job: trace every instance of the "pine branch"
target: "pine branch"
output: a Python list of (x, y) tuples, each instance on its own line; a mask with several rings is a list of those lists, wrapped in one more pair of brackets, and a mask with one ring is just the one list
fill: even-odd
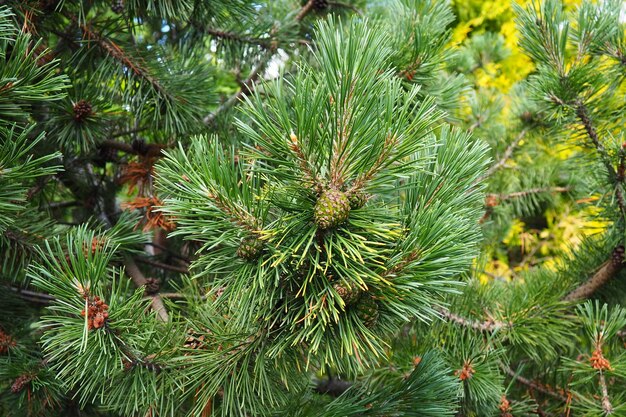
[[(239, 91), (232, 96), (227, 100), (217, 109), (212, 113), (206, 116), (203, 121), (205, 125), (212, 125), (218, 116), (232, 107), (236, 104), (246, 95), (251, 91), (261, 74), (265, 69), (267, 65), (271, 60), (274, 55), (274, 51), (271, 47), (266, 54), (262, 57), (256, 67), (253, 68), (247, 79), (243, 81), (242, 86)], [(314, 0), (309, 0), (299, 11), (295, 18), (295, 22), (300, 22), (313, 8), (314, 4)]]
[(246, 43), (254, 45), (259, 46), (264, 49), (270, 49), (274, 50), (276, 47), (275, 41), (271, 39), (256, 38), (246, 37), (234, 32), (226, 31), (210, 28), (204, 28), (204, 32), (216, 37), (223, 39), (232, 40), (239, 42)]
[(564, 402), (568, 402), (568, 396), (562, 394), (554, 391), (548, 387), (538, 382), (533, 381), (520, 375), (507, 365), (500, 363), (499, 365), (502, 371), (504, 372), (512, 378), (517, 382), (530, 388), (530, 389)]
[(614, 249), (611, 259), (603, 263), (594, 275), (585, 282), (573, 290), (567, 295), (564, 297), (564, 301), (577, 301), (588, 298), (620, 272), (624, 267), (624, 246), (619, 246)]
[(156, 157), (161, 156), (162, 150), (173, 147), (173, 145), (159, 144), (152, 144), (146, 143), (141, 139), (139, 139), (130, 144), (125, 143), (112, 140), (106, 140), (101, 142), (99, 146), (121, 151), (130, 154), (141, 155), (139, 156)]
[(613, 407), (610, 401), (608, 394), (608, 390), (604, 374), (601, 369), (599, 372), (599, 383), (601, 388), (602, 396), (602, 408), (606, 415), (613, 414)]
[(257, 66), (253, 68), (247, 79), (242, 82), (242, 86), (239, 91), (227, 100), (217, 109), (215, 111), (204, 118), (204, 123), (207, 125), (211, 125), (220, 114), (228, 110), (240, 101), (243, 97), (249, 93), (265, 68), (273, 56), (273, 52), (267, 52), (261, 59)]
[(6, 288), (15, 293), (19, 297), (25, 300), (38, 304), (47, 305), (51, 303), (55, 298), (51, 295), (45, 293), (37, 292), (30, 290), (23, 289), (18, 287), (10, 286), (7, 285)]
[(513, 326), (512, 322), (507, 323), (505, 322), (494, 320), (490, 318), (484, 321), (478, 321), (460, 316), (446, 309), (442, 308), (438, 310), (442, 316), (452, 323), (465, 327), (480, 331), (481, 332), (494, 332), (504, 328), (509, 328)]
[(565, 193), (571, 191), (571, 187), (547, 187), (545, 188), (535, 188), (527, 190), (505, 194), (488, 194), (488, 196), (493, 196), (497, 198), (501, 201), (528, 196), (528, 195), (546, 193)]
[(337, 7), (350, 9), (361, 17), (365, 16), (364, 15), (362, 11), (354, 5), (342, 2), (329, 1), (328, 4), (331, 7)]
[(505, 150), (501, 158), (493, 165), (481, 176), (474, 183), (479, 183), (488, 178), (492, 175), (498, 170), (505, 165), (507, 161), (511, 156), (516, 148), (526, 135), (528, 131), (528, 128), (526, 128), (521, 131), (513, 141), (508, 146)]
[(165, 270), (186, 274), (190, 273), (188, 268), (171, 265), (156, 261), (140, 257), (137, 257), (133, 259), (137, 262), (148, 265)]
[[(169, 97), (170, 95), (158, 81), (158, 80), (151, 75), (147, 69), (128, 55), (121, 47), (111, 40), (105, 37), (86, 24), (80, 24), (79, 26), (84, 36), (89, 40), (94, 42), (111, 57), (116, 60), (138, 77), (148, 82), (156, 90), (165, 96)], [(76, 21), (76, 17), (72, 17), (72, 21)]]
[[(145, 287), (147, 283), (147, 280), (134, 261), (131, 257), (127, 256), (124, 259), (125, 270), (132, 280), (136, 287)], [(156, 311), (159, 319), (165, 322), (169, 321), (169, 317), (166, 308), (160, 295), (156, 294), (150, 296), (152, 308)]]
[(576, 115), (582, 124), (588, 137), (589, 137), (607, 169), (612, 180), (616, 180), (617, 176), (615, 169), (610, 161), (610, 158), (606, 150), (600, 140), (597, 132), (589, 116), (588, 108), (583, 103), (579, 98), (575, 103), (575, 109)]
[(316, 393), (325, 394), (329, 395), (333, 397), (339, 397), (349, 389), (353, 384), (352, 382), (339, 379), (335, 377), (329, 377), (318, 382), (315, 388)]
[(313, 9), (315, 2), (315, 0), (309, 0), (300, 10), (298, 14), (296, 15), (295, 19), (296, 21), (300, 21), (305, 18), (307, 14)]

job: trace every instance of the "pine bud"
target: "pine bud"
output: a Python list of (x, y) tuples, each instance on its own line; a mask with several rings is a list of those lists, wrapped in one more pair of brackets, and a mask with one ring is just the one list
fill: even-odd
[(362, 192), (358, 191), (356, 192), (350, 193), (348, 197), (350, 203), (350, 207), (353, 211), (354, 210), (361, 208), (365, 205), (369, 198), (369, 196)]
[(84, 100), (80, 100), (73, 106), (74, 118), (77, 122), (81, 122), (85, 119), (93, 114), (93, 109), (91, 103)]

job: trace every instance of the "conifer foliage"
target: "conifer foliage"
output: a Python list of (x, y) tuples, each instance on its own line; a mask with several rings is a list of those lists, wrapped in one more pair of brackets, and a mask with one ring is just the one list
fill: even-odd
[[(622, 286), (625, 229), (623, 116), (624, 30), (617, 1), (585, 2), (574, 8), (553, 0), (515, 7), (521, 48), (536, 67), (508, 96), (482, 87), (475, 71), (507, 55), (505, 44), (493, 33), (478, 33), (460, 47), (451, 40), (456, 17), (446, 0), (347, 1), (138, 1), (28, 1), (4, 1), (0, 6), (0, 286), (0, 414), (10, 416), (302, 416), (437, 416), (626, 415), (623, 332), (626, 325)], [(557, 204), (582, 207), (604, 228), (565, 254), (558, 265), (537, 262), (511, 279), (480, 280), (518, 221), (540, 217)], [(555, 159), (552, 150), (561, 147), (569, 151)]]

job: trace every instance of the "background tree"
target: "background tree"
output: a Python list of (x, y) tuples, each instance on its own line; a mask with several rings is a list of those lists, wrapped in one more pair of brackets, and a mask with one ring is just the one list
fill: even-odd
[(127, 1), (6, 1), (0, 10), (0, 256), (1, 302), (7, 313), (0, 317), (0, 411), (3, 415), (202, 416), (215, 415), (356, 416), (623, 415), (622, 328), (626, 325), (620, 280), (623, 268), (623, 141), (620, 137), (624, 34), (619, 1), (575, 6), (554, 1), (514, 7), (498, 2), (453, 2), (418, 0), (365, 2)]

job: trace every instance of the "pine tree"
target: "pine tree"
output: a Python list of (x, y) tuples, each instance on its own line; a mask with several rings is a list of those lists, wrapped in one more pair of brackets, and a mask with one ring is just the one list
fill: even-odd
[[(492, 32), (495, 20), (473, 18), (466, 25), (462, 3), (437, 0), (395, 0), (386, 2), (276, 1), (34, 1), (8, 1), (0, 5), (0, 258), (0, 306), (0, 414), (10, 416), (450, 416), (625, 415), (623, 342), (626, 312), (621, 306), (624, 251), (624, 140), (621, 136), (625, 30), (617, 0), (566, 7), (556, 0), (505, 9), (504, 14), (516, 16), (520, 49), (510, 53), (510, 41)], [(603, 228), (566, 251), (547, 248), (543, 264), (534, 252), (515, 261), (510, 238), (520, 223), (542, 222), (547, 212), (572, 207)], [(513, 88), (487, 88), (483, 80), (501, 61), (524, 54), (533, 65)], [(519, 266), (511, 279), (483, 279), (503, 257)], [(455, 35), (485, 23), (461, 45), (454, 45)]]

